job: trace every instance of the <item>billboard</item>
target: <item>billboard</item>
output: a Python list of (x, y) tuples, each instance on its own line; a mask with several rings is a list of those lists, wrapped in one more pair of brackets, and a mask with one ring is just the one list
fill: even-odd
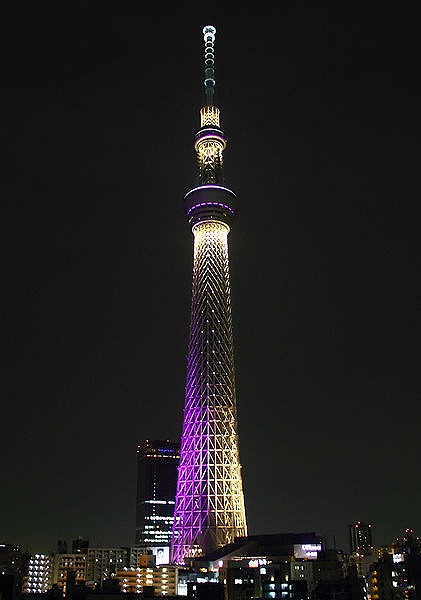
[(302, 558), (309, 559), (317, 559), (317, 555), (321, 550), (321, 543), (317, 544), (294, 544), (294, 557), (304, 559)]
[(152, 548), (152, 553), (156, 558), (156, 565), (158, 566), (162, 564), (169, 564), (169, 559), (170, 547), (168, 546), (158, 546), (160, 547), (156, 547)]

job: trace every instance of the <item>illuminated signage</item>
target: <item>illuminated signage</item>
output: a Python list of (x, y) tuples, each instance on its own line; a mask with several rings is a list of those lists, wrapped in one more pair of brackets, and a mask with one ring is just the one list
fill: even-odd
[(296, 558), (317, 559), (318, 552), (322, 551), (320, 542), (319, 544), (294, 544), (294, 557)]
[(400, 553), (395, 553), (397, 554), (393, 554), (393, 563), (397, 563), (404, 562), (404, 555)]
[(259, 558), (257, 559), (251, 559), (248, 563), (248, 567), (251, 568), (256, 568), (267, 564), (267, 560), (265, 559)]
[(156, 565), (158, 566), (162, 564), (169, 564), (169, 548), (168, 546), (164, 546), (162, 547), (152, 548), (152, 552), (154, 556), (155, 554), (156, 560)]

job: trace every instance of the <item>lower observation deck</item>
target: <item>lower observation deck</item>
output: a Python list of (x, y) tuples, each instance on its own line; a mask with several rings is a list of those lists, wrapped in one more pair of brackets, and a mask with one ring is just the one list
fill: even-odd
[(204, 184), (192, 189), (185, 195), (184, 202), (185, 212), (191, 226), (204, 221), (220, 221), (230, 226), (234, 219), (237, 206), (237, 199), (235, 194), (229, 189), (220, 185), (210, 184)]

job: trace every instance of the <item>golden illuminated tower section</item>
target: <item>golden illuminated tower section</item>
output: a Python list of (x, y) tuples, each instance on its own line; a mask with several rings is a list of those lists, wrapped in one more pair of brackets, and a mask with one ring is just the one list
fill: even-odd
[(201, 127), (196, 136), (194, 146), (197, 158), (198, 174), (198, 185), (185, 195), (185, 210), (194, 238), (191, 321), (180, 457), (171, 547), (171, 562), (184, 565), (189, 558), (202, 556), (247, 534), (238, 438), (228, 247), (228, 234), (234, 218), (237, 203), (235, 194), (223, 184), (223, 152), (226, 146), (226, 139), (220, 128), (220, 111), (214, 104), (214, 52), (215, 28), (207, 25), (203, 30), (205, 45), (205, 104), (200, 111)]

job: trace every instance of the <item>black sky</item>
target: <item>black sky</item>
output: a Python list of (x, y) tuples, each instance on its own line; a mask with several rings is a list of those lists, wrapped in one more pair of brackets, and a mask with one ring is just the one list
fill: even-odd
[(170, 10), (153, 6), (146, 15), (143, 2), (20, 3), (1, 10), (2, 63), (1, 126), (3, 144), (2, 207), (3, 329), (0, 542), (19, 543), (31, 550), (53, 550), (58, 539), (90, 538), (91, 545), (133, 544), (136, 472), (136, 444), (146, 438), (176, 438), (180, 436), (190, 303), (192, 236), (183, 214), (182, 197), (196, 183), (192, 143), (202, 102), (202, 27), (215, 24), (217, 96), (229, 145), (225, 153), (226, 182), (239, 196), (239, 212), (229, 237), (241, 454), (249, 533), (314, 531), (347, 550), (347, 525), (356, 520), (372, 522), (375, 544), (389, 543), (408, 526), (421, 533), (420, 434), (420, 254), (419, 250), (420, 80), (419, 9), (298, 5), (259, 9), (251, 15), (223, 7)]

